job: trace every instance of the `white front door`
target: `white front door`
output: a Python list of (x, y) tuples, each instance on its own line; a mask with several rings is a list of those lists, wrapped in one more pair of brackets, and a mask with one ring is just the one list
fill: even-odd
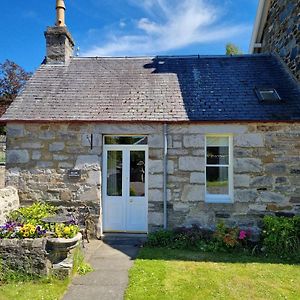
[(147, 191), (148, 187), (147, 183), (148, 175), (148, 147), (145, 145), (104, 145), (103, 174), (103, 228), (104, 232), (147, 232), (148, 226), (148, 222), (147, 218), (148, 212), (148, 208)]

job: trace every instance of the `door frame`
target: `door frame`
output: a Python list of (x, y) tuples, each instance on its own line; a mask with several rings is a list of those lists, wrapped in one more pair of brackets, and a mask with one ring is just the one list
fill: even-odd
[[(120, 144), (104, 145), (104, 136), (145, 136), (143, 135), (119, 135), (103, 135), (102, 173), (102, 195), (101, 199), (102, 213), (102, 223), (103, 225), (102, 232), (122, 232), (127, 233), (125, 232), (132, 233), (148, 233), (148, 199), (149, 173), (148, 169), (149, 163), (149, 149), (148, 145), (124, 145)], [(122, 155), (123, 163), (125, 158), (123, 150), (128, 151), (129, 155), (131, 151), (145, 151), (145, 190), (146, 212), (145, 221), (147, 225), (146, 231), (141, 231), (135, 230), (137, 231), (119, 230), (112, 230), (106, 231), (104, 227), (105, 221), (105, 197), (107, 197), (106, 193), (107, 189), (107, 155), (108, 151), (122, 151)], [(129, 184), (129, 178), (125, 179), (123, 177), (122, 190), (125, 184)], [(125, 213), (125, 219), (126, 221), (127, 208), (126, 206)], [(130, 173), (130, 157), (128, 162), (129, 168)], [(128, 201), (131, 195), (126, 195), (123, 197), (128, 197)], [(129, 190), (128, 188), (124, 190)]]

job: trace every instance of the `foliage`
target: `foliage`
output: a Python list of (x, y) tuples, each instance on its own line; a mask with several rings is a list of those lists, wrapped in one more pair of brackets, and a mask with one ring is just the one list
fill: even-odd
[(8, 217), (9, 221), (4, 226), (0, 227), (0, 237), (9, 238), (35, 238), (44, 236), (46, 234), (46, 230), (51, 231), (58, 238), (72, 238), (79, 232), (79, 228), (74, 221), (71, 221), (67, 224), (56, 224), (52, 225), (46, 224), (42, 221), (42, 219), (56, 214), (57, 208), (49, 204), (40, 202), (37, 202), (28, 207), (22, 207), (10, 213)]
[(226, 55), (237, 55), (242, 54), (242, 52), (237, 46), (232, 43), (228, 43), (227, 45), (226, 43)]
[(41, 202), (37, 202), (28, 207), (22, 207), (12, 212), (8, 215), (8, 220), (18, 222), (24, 224), (24, 223), (28, 223), (35, 226), (43, 224), (42, 218), (43, 220), (43, 218), (55, 215), (57, 208), (51, 205)]
[(0, 238), (6, 238), (10, 239), (17, 238), (21, 239), (24, 238), (39, 238), (45, 236), (46, 232), (41, 226), (35, 226), (31, 224), (27, 223), (28, 224), (21, 224), (14, 222), (9, 221), (4, 225), (0, 226)]
[(76, 235), (79, 231), (79, 226), (71, 224), (56, 224), (54, 225), (54, 229), (53, 231), (55, 235), (55, 237), (60, 238), (72, 238), (76, 236)]
[(85, 275), (88, 273), (93, 271), (93, 269), (89, 264), (85, 262), (84, 255), (82, 251), (79, 247), (77, 247), (74, 253), (73, 268), (73, 274), (77, 274), (81, 276)]
[(165, 247), (175, 249), (193, 249), (198, 247), (199, 241), (209, 241), (212, 235), (212, 231), (194, 225), (192, 228), (178, 228), (174, 230), (161, 230), (154, 233), (150, 233), (148, 236), (148, 240), (147, 245), (151, 247)]
[(32, 73), (24, 71), (24, 69), (14, 62), (9, 60), (7, 60), (0, 64), (0, 101), (8, 102), (9, 103), (13, 101), (22, 90), (27, 80), (31, 77)]
[(223, 223), (219, 223), (214, 234), (211, 230), (194, 226), (191, 228), (176, 228), (178, 229), (168, 231), (162, 230), (149, 234), (147, 245), (150, 247), (161, 247), (175, 249), (195, 249), (206, 252), (229, 251), (238, 248), (247, 248), (247, 241), (250, 236), (250, 231), (246, 231), (235, 228), (226, 227)]
[(150, 299), (236, 299), (299, 299), (300, 287), (298, 279), (300, 276), (300, 270), (299, 265), (288, 264), (268, 258), (248, 256), (241, 254), (238, 255), (229, 253), (201, 253), (194, 251), (166, 249), (162, 248), (153, 248), (143, 247), (139, 253), (138, 257), (129, 273), (129, 283), (125, 297), (126, 300)]
[(264, 225), (263, 236), (263, 241), (264, 251), (269, 254), (276, 255), (280, 255), (284, 257), (290, 257), (295, 255), (299, 256), (300, 250), (300, 216), (291, 218), (281, 217), (265, 216), (263, 220)]

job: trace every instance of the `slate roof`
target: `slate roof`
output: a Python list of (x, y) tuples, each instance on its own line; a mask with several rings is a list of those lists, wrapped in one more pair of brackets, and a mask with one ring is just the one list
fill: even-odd
[[(270, 55), (246, 55), (230, 57), (225, 56), (213, 57), (190, 56), (182, 57), (126, 58), (72, 58), (68, 66), (60, 65), (41, 65), (27, 85), (24, 91), (9, 108), (1, 120), (6, 121), (20, 120), (29, 121), (164, 121), (169, 122), (184, 121), (257, 121), (300, 120), (300, 87), (276, 56)], [(280, 104), (263, 104), (259, 102), (254, 91), (254, 87), (274, 87), (285, 101)]]

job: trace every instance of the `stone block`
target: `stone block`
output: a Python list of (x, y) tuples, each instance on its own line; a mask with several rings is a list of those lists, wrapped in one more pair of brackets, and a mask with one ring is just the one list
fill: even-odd
[(204, 162), (205, 164), (204, 158), (195, 157), (189, 156), (179, 157), (179, 170), (186, 171), (204, 171)]
[(260, 159), (252, 158), (238, 158), (234, 160), (234, 172), (237, 173), (258, 173), (262, 172), (263, 169), (261, 160)]
[(68, 189), (63, 189), (65, 190), (61, 190), (60, 193), (60, 200), (63, 201), (71, 201), (73, 197), (72, 196), (72, 192)]
[(149, 202), (163, 202), (163, 191), (160, 189), (149, 189), (148, 194)]
[(29, 159), (29, 154), (27, 150), (10, 150), (6, 151), (6, 162), (10, 164), (24, 164), (29, 162), (30, 158)]
[(49, 161), (37, 161), (37, 167), (42, 168), (48, 168), (53, 167), (54, 163), (53, 165), (53, 162)]
[(8, 124), (7, 127), (7, 136), (10, 138), (24, 137), (25, 131), (24, 125), (22, 124)]
[(92, 187), (92, 188), (84, 192), (80, 195), (80, 200), (82, 201), (91, 202), (100, 203), (100, 192), (98, 188), (96, 187)]
[(164, 137), (163, 139), (163, 134), (152, 134), (148, 136), (148, 142), (149, 148), (163, 148), (163, 143)]
[(190, 183), (192, 184), (196, 183), (197, 184), (205, 184), (205, 177), (204, 173), (200, 172), (192, 172), (190, 175)]
[(28, 143), (23, 143), (21, 144), (21, 148), (28, 149), (39, 149), (43, 148), (43, 145), (39, 142), (30, 142)]
[(167, 173), (170, 174), (174, 174), (174, 161), (170, 160), (168, 160), (167, 165)]
[(259, 199), (262, 202), (267, 202), (271, 203), (273, 202), (278, 203), (282, 203), (286, 201), (286, 197), (281, 194), (272, 192), (264, 191), (262, 192), (261, 193)]
[(161, 173), (163, 172), (163, 160), (149, 160), (149, 172), (150, 174)]
[(163, 218), (163, 213), (159, 212), (149, 212), (148, 217), (148, 223), (152, 225), (157, 225), (155, 226), (163, 225), (164, 217)]
[(250, 176), (248, 175), (243, 174), (239, 174), (234, 176), (234, 187), (249, 187), (250, 185)]
[(87, 181), (86, 179), (87, 184), (94, 186), (96, 186), (101, 184), (101, 173), (102, 172), (98, 171), (90, 170), (92, 171), (88, 171), (88, 176)]
[(253, 133), (249, 134), (244, 134), (236, 135), (234, 138), (234, 146), (245, 147), (263, 147), (264, 145), (264, 139), (262, 134)]
[(32, 160), (39, 160), (41, 157), (41, 151), (35, 150), (36, 151), (32, 151)]
[(266, 173), (272, 175), (282, 175), (286, 174), (287, 170), (287, 166), (285, 164), (279, 163), (273, 163), (271, 164), (267, 164), (265, 167)]
[(17, 189), (13, 187), (5, 187), (7, 188), (0, 189), (0, 225), (5, 223), (6, 219), (6, 216), (12, 211), (18, 209), (20, 204), (19, 202), (19, 198)]
[(55, 142), (49, 145), (49, 151), (51, 152), (55, 152), (63, 150), (65, 147), (65, 143), (63, 142)]
[(203, 201), (204, 199), (205, 189), (204, 185), (184, 185), (183, 191), (182, 194), (182, 201), (188, 201), (194, 202)]
[(173, 209), (175, 212), (188, 213), (190, 210), (190, 206), (188, 204), (179, 202), (178, 203), (174, 203), (173, 208)]
[(246, 202), (248, 203), (255, 202), (258, 196), (258, 192), (256, 190), (244, 189), (242, 190), (235, 190), (234, 193), (234, 201), (237, 202)]
[(96, 169), (96, 170), (100, 169), (100, 157), (97, 155), (79, 155), (77, 158), (75, 166), (76, 169)]
[(192, 134), (194, 135), (184, 135), (183, 138), (183, 144), (185, 148), (197, 148), (204, 147), (205, 144), (204, 139), (204, 135), (196, 134)]
[(55, 155), (54, 153), (53, 158), (53, 160), (56, 161), (63, 161), (68, 159), (70, 157), (66, 155)]
[(261, 188), (268, 187), (272, 187), (273, 183), (273, 177), (267, 176), (258, 176), (260, 177), (255, 177), (251, 179), (251, 183), (250, 184), (251, 187)]
[(149, 181), (148, 186), (149, 184), (149, 189), (163, 188), (163, 175), (159, 174), (161, 175), (155, 175), (149, 174)]

